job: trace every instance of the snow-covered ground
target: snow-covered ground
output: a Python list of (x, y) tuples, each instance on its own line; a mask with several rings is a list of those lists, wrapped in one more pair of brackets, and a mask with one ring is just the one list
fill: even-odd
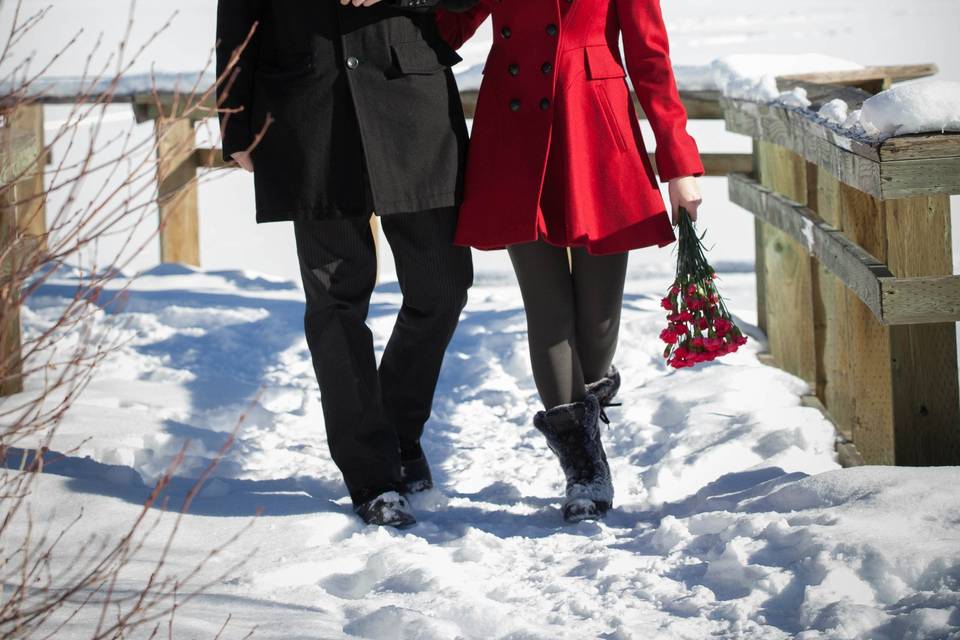
[[(657, 297), (670, 283), (670, 251), (638, 251), (632, 258), (619, 363), (624, 373), (623, 408), (610, 410), (612, 425), (604, 432), (615, 476), (617, 506), (604, 523), (563, 526), (559, 514), (560, 470), (531, 424), (536, 395), (529, 372), (520, 300), (502, 252), (477, 254), (477, 282), (447, 358), (425, 442), (440, 489), (416, 502), (420, 525), (404, 533), (365, 528), (352, 516), (325, 442), (318, 395), (302, 334), (302, 306), (291, 229), (286, 224), (253, 225), (251, 179), (241, 172), (224, 172), (200, 188), (203, 271), (156, 264), (155, 248), (129, 266), (147, 273), (132, 282), (122, 304), (103, 312), (97, 320), (129, 341), (110, 358), (64, 422), (52, 447), (71, 456), (50, 466), (38, 485), (36, 520), (56, 531), (85, 509), (66, 546), (93, 534), (118, 535), (135, 516), (152, 483), (187, 439), (192, 447), (171, 491), (174, 507), (244, 414), (236, 442), (184, 520), (167, 571), (183, 574), (263, 508), (265, 514), (206, 571), (211, 577), (252, 553), (251, 559), (177, 613), (175, 638), (213, 637), (229, 614), (226, 638), (239, 638), (257, 624), (256, 637), (277, 638), (837, 638), (948, 638), (960, 635), (960, 469), (839, 468), (833, 456), (833, 433), (815, 410), (801, 407), (802, 382), (759, 363), (760, 335), (735, 355), (693, 370), (668, 371), (658, 356), (662, 316)], [(936, 61), (944, 79), (960, 80), (955, 30), (960, 14), (957, 0), (805, 0), (787, 5), (754, 0), (737, 3), (679, 0), (663, 2), (677, 65), (702, 65), (733, 52), (825, 53), (866, 65)], [(732, 309), (747, 327), (754, 322), (752, 217), (727, 202), (725, 179), (703, 179), (705, 225)], [(139, 2), (134, 41), (143, 39), (177, 9), (172, 31), (148, 50), (136, 71), (198, 69), (207, 58), (212, 37), (214, 1)], [(106, 30), (109, 49), (126, 20), (126, 3), (101, 0), (54, 0), (46, 26), (20, 46), (42, 53), (82, 26), (81, 49)], [(52, 319), (79, 282), (65, 272), (37, 292), (24, 315), (26, 331), (37, 331)], [(387, 251), (370, 318), (378, 349), (384, 345), (400, 300)], [(705, 152), (749, 151), (749, 139), (725, 133), (720, 122), (693, 122), (690, 127)], [(131, 127), (129, 106), (110, 107), (103, 138)], [(85, 59), (67, 55), (50, 68), (51, 75), (76, 75)], [(481, 59), (490, 38), (487, 31), (465, 51), (465, 70)], [(61, 637), (82, 637), (94, 613), (84, 612)], [(137, 564), (117, 589), (138, 589), (147, 569)], [(154, 556), (164, 540), (162, 526), (144, 552)], [(48, 107), (48, 132), (66, 108)], [(11, 2), (0, 4), (0, 25), (8, 24)], [(27, 10), (51, 4), (49, 0), (25, 0)], [(135, 135), (152, 136), (150, 125), (139, 126)], [(55, 159), (77, 151), (54, 148)]]
[[(48, 467), (35, 517), (54, 528), (87, 511), (63, 549), (93, 533), (115, 535), (135, 516), (152, 483), (187, 439), (193, 444), (171, 492), (173, 508), (245, 414), (236, 442), (184, 520), (166, 571), (185, 573), (263, 508), (263, 515), (205, 574), (214, 576), (255, 550), (251, 559), (176, 613), (175, 638), (211, 637), (230, 614), (229, 637), (240, 638), (255, 624), (260, 638), (701, 638), (710, 637), (803, 638), (945, 638), (960, 631), (960, 537), (958, 533), (960, 469), (837, 468), (831, 427), (816, 410), (800, 406), (803, 383), (756, 360), (762, 342), (754, 339), (739, 353), (695, 370), (669, 371), (657, 353), (663, 313), (656, 292), (667, 285), (662, 276), (632, 280), (626, 300), (622, 345), (617, 359), (624, 373), (623, 407), (610, 410), (612, 422), (605, 434), (617, 491), (617, 507), (603, 523), (564, 526), (560, 515), (561, 473), (531, 421), (537, 400), (527, 361), (524, 318), (512, 283), (477, 285), (446, 361), (425, 443), (440, 489), (415, 501), (421, 523), (404, 533), (363, 527), (351, 512), (325, 445), (321, 413), (302, 329), (302, 294), (293, 282), (242, 271), (202, 271), (167, 265), (150, 270), (96, 321), (125, 339), (127, 347), (111, 356), (61, 428), (51, 449), (72, 455)], [(40, 289), (24, 319), (28, 332), (46, 326), (79, 281), (61, 276)], [(379, 287), (370, 320), (378, 350), (383, 348), (401, 299), (395, 284)], [(733, 274), (722, 282), (747, 330), (753, 320), (750, 275)], [(80, 637), (97, 612), (90, 610), (72, 622), (63, 637)], [(144, 576), (135, 569), (117, 585), (118, 592), (136, 589)], [(160, 552), (162, 526), (143, 555)]]

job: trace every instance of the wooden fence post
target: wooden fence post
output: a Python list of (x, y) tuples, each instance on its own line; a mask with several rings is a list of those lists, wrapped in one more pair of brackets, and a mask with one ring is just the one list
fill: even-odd
[[(950, 323), (885, 326), (876, 315), (832, 274), (820, 272), (815, 295), (822, 305), (825, 320), (824, 334), (818, 344), (820, 371), (818, 394), (843, 434), (851, 438), (868, 463), (906, 465), (929, 464), (955, 464), (960, 458), (960, 394), (958, 390), (955, 327)], [(819, 171), (816, 209), (824, 220), (883, 262), (899, 278), (951, 274), (952, 270), (948, 196), (937, 196), (881, 201), (839, 181), (823, 169)]]
[[(854, 301), (863, 305), (838, 277), (818, 264), (814, 293), (817, 334), (817, 395), (829, 412), (838, 430), (849, 440), (853, 441), (854, 405), (857, 397), (855, 384), (857, 373), (852, 344), (850, 308)], [(822, 220), (840, 231), (844, 230), (841, 184), (825, 169), (816, 166), (816, 191), (812, 192), (808, 204), (812, 210), (816, 211)]]
[[(757, 310), (757, 325), (764, 334), (768, 334), (768, 326), (766, 308), (766, 288), (765, 243), (765, 229), (769, 226), (756, 217), (754, 221), (755, 243), (755, 266)], [(760, 181), (760, 157), (759, 142), (758, 138), (752, 138), (752, 169), (750, 173), (754, 179)]]
[[(815, 387), (817, 375), (812, 285), (813, 263), (805, 248), (783, 232), (765, 223), (759, 223), (757, 267), (763, 270), (758, 280), (758, 286), (762, 286), (763, 311), (762, 326), (768, 337), (770, 353), (777, 365), (805, 380)], [(803, 158), (783, 147), (760, 140), (757, 146), (760, 180), (763, 185), (800, 203), (807, 201), (807, 165)]]
[[(21, 330), (19, 307), (19, 300), (13, 298), (19, 295), (19, 290), (13, 286), (5, 285), (0, 289), (7, 299), (0, 300), (2, 307), (0, 311), (0, 385), (0, 396), (7, 396), (22, 391)], [(17, 213), (16, 203), (18, 198), (15, 184), (6, 189), (0, 189), (0, 263), (0, 278), (5, 279), (10, 278), (17, 267), (15, 263), (16, 255), (12, 249), (17, 240), (18, 233), (16, 217)]]
[[(23, 233), (34, 236), (37, 240), (41, 249), (45, 249), (46, 243), (45, 238), (47, 230), (46, 221), (46, 194), (44, 186), (44, 173), (48, 155), (44, 153), (39, 155), (36, 162), (17, 186), (17, 198), (18, 202), (17, 221), (18, 227)], [(13, 135), (30, 135), (40, 149), (44, 147), (44, 120), (42, 103), (18, 106), (10, 117), (8, 125)]]
[[(897, 465), (915, 465), (958, 464), (960, 460), (960, 389), (958, 385), (957, 341), (954, 322), (894, 326), (890, 328), (890, 343), (895, 459)], [(898, 277), (950, 275), (953, 270), (949, 197), (944, 194), (880, 202), (876, 209), (887, 238), (885, 259), (891, 271)]]
[(157, 142), (158, 164), (158, 201), (159, 211), (161, 263), (178, 262), (196, 266), (200, 266), (197, 169), (194, 157), (195, 143), (194, 123), (189, 119), (181, 118), (157, 118), (154, 123)]
[(24, 187), (22, 182), (13, 180), (36, 163), (40, 148), (34, 134), (14, 131), (10, 121), (4, 118), (0, 134), (0, 279), (2, 296), (0, 312), (0, 397), (20, 392), (23, 388), (21, 346), (20, 293), (15, 274), (20, 270), (18, 249), (22, 244), (17, 220), (18, 205), (23, 199), (20, 189)]

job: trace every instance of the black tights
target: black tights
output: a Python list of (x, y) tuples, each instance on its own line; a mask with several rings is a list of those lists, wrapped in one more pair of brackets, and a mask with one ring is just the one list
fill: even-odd
[(534, 379), (543, 404), (547, 408), (582, 400), (586, 394), (585, 383), (596, 381), (605, 375), (612, 363), (617, 344), (628, 253), (594, 256), (581, 248), (567, 249), (539, 242), (508, 246), (508, 251), (521, 289), (527, 320), (529, 346)]

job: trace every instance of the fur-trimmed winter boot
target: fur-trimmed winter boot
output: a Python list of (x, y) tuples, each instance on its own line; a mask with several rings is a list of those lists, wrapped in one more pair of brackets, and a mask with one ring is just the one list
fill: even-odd
[(557, 455), (566, 478), (566, 499), (562, 508), (564, 520), (574, 522), (602, 517), (612, 506), (614, 493), (610, 470), (602, 444), (599, 424), (601, 408), (595, 395), (588, 395), (583, 402), (561, 405), (547, 411), (538, 412), (534, 418), (534, 426), (546, 437), (549, 448)]
[(587, 393), (595, 395), (601, 407), (610, 406), (618, 392), (621, 385), (621, 377), (617, 368), (613, 365), (611, 365), (605, 376), (596, 381), (587, 384)]

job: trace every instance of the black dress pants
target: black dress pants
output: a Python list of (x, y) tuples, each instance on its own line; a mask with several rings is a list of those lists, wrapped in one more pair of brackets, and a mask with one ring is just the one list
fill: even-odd
[(328, 443), (333, 459), (341, 471), (355, 506), (384, 492), (400, 490), (400, 462), (421, 456), (420, 439), (431, 412), (433, 398), (444, 354), (455, 329), (473, 279), (471, 250), (451, 244), (456, 226), (456, 209), (387, 215), (379, 219), (393, 253), (403, 302), (378, 369), (371, 334), (366, 321), (377, 272), (376, 246), (367, 217), (324, 221), (299, 221), (294, 223), (299, 261), (306, 298), (305, 331), (320, 389)]

